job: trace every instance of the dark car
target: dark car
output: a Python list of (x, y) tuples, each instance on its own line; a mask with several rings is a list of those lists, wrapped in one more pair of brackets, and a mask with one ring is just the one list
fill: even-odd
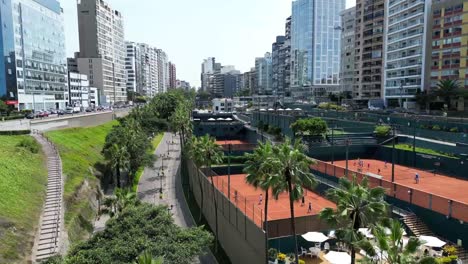
[(59, 109), (58, 111), (57, 109), (57, 113), (60, 117), (60, 115), (64, 115), (65, 113), (65, 111), (61, 109)]
[(52, 107), (49, 111), (50, 114), (57, 114), (57, 109), (52, 109)]
[(34, 113), (30, 112), (32, 113), (28, 113), (25, 117), (28, 119), (34, 119), (35, 115), (34, 117)]

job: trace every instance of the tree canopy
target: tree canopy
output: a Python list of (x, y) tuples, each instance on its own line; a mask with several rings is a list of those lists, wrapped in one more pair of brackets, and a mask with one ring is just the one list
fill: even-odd
[(291, 129), (292, 129), (295, 135), (313, 135), (313, 136), (325, 134), (327, 130), (328, 129), (327, 124), (323, 119), (317, 117), (315, 118), (308, 118), (300, 119), (295, 122), (291, 125)]
[(142, 204), (126, 207), (119, 216), (108, 221), (104, 231), (94, 234), (88, 241), (81, 243), (72, 248), (64, 259), (62, 263), (71, 263), (75, 264), (88, 263), (133, 263), (144, 251), (152, 255), (150, 256), (159, 256), (163, 258), (165, 263), (193, 263), (193, 258), (204, 253), (205, 249), (213, 242), (213, 236), (208, 232), (203, 230), (203, 227), (199, 227), (184, 229), (175, 224), (166, 206), (160, 206), (156, 207), (148, 204)]

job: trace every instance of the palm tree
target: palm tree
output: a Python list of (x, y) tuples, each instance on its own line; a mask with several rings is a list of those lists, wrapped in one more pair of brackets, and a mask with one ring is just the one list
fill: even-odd
[(273, 149), (271, 144), (268, 142), (264, 144), (259, 142), (259, 145), (252, 154), (246, 153), (245, 155), (248, 160), (245, 164), (246, 166), (243, 171), (247, 173), (246, 180), (247, 182), (252, 185), (256, 188), (260, 188), (265, 192), (264, 217), (265, 243), (265, 254), (267, 262), (268, 260), (268, 207), (269, 195), (270, 189), (278, 183), (279, 178), (274, 173), (274, 169), (272, 161), (273, 157)]
[(203, 165), (203, 161), (205, 157), (203, 150), (200, 146), (200, 142), (199, 138), (195, 137), (193, 137), (187, 144), (189, 156), (193, 161), (197, 167), (196, 171), (197, 175), (197, 180), (198, 180), (201, 198), (200, 203), (200, 211), (198, 221), (199, 223), (202, 219), (203, 213), (203, 206), (204, 204), (202, 184), (200, 173), (200, 169), (201, 169)]
[(163, 264), (163, 258), (159, 257), (161, 258), (154, 259), (150, 252), (148, 251), (144, 251), (138, 256), (136, 262), (135, 260), (134, 264)]
[(327, 194), (329, 199), (336, 203), (338, 209), (326, 208), (320, 212), (320, 218), (325, 220), (332, 226), (340, 228), (336, 232), (337, 237), (347, 243), (351, 250), (351, 263), (355, 264), (355, 257), (356, 249), (355, 244), (363, 238), (357, 229), (370, 226), (376, 223), (386, 216), (387, 212), (387, 205), (384, 200), (385, 194), (385, 189), (380, 187), (369, 189), (368, 178), (364, 178), (360, 185), (357, 180), (355, 175), (352, 182), (345, 178), (340, 178), (338, 188), (330, 189)]
[(316, 185), (316, 180), (310, 172), (310, 166), (312, 162), (304, 153), (303, 147), (298, 140), (292, 146), (290, 140), (286, 139), (284, 143), (273, 147), (273, 157), (272, 162), (274, 167), (275, 173), (280, 179), (272, 188), (273, 194), (276, 199), (282, 192), (288, 192), (289, 196), (291, 219), (291, 223), (292, 235), (294, 239), (295, 257), (296, 261), (298, 261), (298, 249), (295, 223), (294, 208), (294, 202), (300, 200), (304, 195), (304, 187), (312, 188)]
[(206, 135), (198, 139), (200, 140), (199, 147), (204, 155), (202, 160), (204, 167), (208, 168), (208, 172), (210, 177), (212, 188), (212, 194), (215, 210), (215, 233), (216, 239), (215, 248), (215, 252), (217, 252), (218, 226), (218, 221), (217, 202), (215, 193), (214, 176), (211, 170), (211, 165), (216, 164), (222, 163), (224, 154), (220, 146), (216, 144), (215, 139), (209, 136), (210, 135)]
[(114, 195), (110, 197), (107, 197), (104, 201), (104, 205), (108, 208), (108, 212), (111, 217), (113, 217), (117, 216), (127, 207), (132, 205), (136, 205), (140, 204), (140, 201), (138, 200), (135, 192), (132, 192), (127, 189), (116, 188), (114, 191)]
[(440, 80), (435, 91), (435, 94), (443, 99), (445, 104), (447, 104), (447, 107), (450, 108), (450, 103), (451, 99), (457, 96), (459, 92), (460, 86), (457, 80)]
[(365, 238), (357, 243), (358, 247), (365, 251), (367, 256), (361, 261), (365, 263), (373, 263), (376, 258), (380, 259), (384, 263), (390, 264), (435, 263), (435, 259), (431, 257), (427, 257), (417, 261), (416, 254), (418, 249), (422, 244), (418, 238), (412, 237), (409, 239), (406, 245), (403, 242), (403, 238), (404, 230), (402, 225), (398, 219), (385, 219), (382, 224), (373, 228), (372, 232), (375, 237), (375, 245)]
[(117, 187), (120, 188), (121, 186), (121, 171), (124, 170), (128, 170), (130, 165), (129, 160), (130, 159), (129, 154), (126, 147), (125, 146), (121, 146), (116, 143), (115, 143), (110, 146), (110, 147), (103, 150), (104, 155), (105, 157), (108, 161), (111, 168), (114, 172), (114, 177), (116, 177)]

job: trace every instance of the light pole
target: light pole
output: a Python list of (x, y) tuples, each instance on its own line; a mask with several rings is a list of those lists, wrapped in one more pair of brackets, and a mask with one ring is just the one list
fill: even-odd
[(412, 123), (408, 122), (408, 124), (409, 128), (412, 124), (413, 128), (413, 167), (417, 166), (416, 165), (416, 122), (418, 121), (414, 117)]
[(392, 183), (394, 183), (395, 177), (394, 178), (395, 168), (395, 144), (396, 136), (395, 129), (395, 125), (392, 125), (393, 134), (392, 147)]
[[(332, 134), (331, 132), (332, 136), (331, 140), (332, 154), (332, 164), (334, 164), (334, 131), (333, 126), (331, 130)], [(333, 122), (333, 121), (334, 120), (330, 121)]]
[(401, 81), (399, 89), (400, 93), (400, 100), (399, 102), (400, 108), (403, 108), (403, 103), (402, 99), (403, 101), (402, 95), (403, 97), (403, 81)]
[(345, 173), (347, 178), (348, 176), (348, 170), (349, 154), (349, 145), (350, 141), (348, 137), (346, 140), (346, 171)]
[(229, 144), (228, 147), (228, 199), (230, 202), (230, 188), (231, 182), (230, 184), (231, 176), (230, 178), (231, 174), (231, 164), (230, 160), (231, 148), (231, 144)]

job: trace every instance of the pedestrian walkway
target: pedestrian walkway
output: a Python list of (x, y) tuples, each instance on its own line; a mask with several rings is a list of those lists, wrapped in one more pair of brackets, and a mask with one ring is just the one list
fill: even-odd
[[(175, 223), (182, 227), (189, 227), (196, 226), (185, 199), (182, 187), (180, 171), (181, 153), (179, 137), (171, 133), (165, 133), (160, 143), (154, 153), (157, 158), (154, 164), (153, 168), (146, 167), (140, 179), (137, 192), (139, 199), (145, 202), (157, 205), (167, 205), (170, 212), (173, 216)], [(197, 259), (194, 263), (217, 263), (215, 259), (210, 253)]]
[(42, 214), (40, 218), (39, 228), (36, 234), (32, 257), (33, 262), (39, 262), (57, 254), (60, 250), (60, 246), (63, 242), (61, 238), (61, 233), (63, 230), (63, 218), (64, 214), (63, 207), (63, 186), (62, 165), (60, 157), (58, 152), (54, 145), (50, 142), (41, 134), (36, 131), (31, 135), (41, 144), (43, 152), (44, 152), (47, 158), (48, 180), (46, 198)]

